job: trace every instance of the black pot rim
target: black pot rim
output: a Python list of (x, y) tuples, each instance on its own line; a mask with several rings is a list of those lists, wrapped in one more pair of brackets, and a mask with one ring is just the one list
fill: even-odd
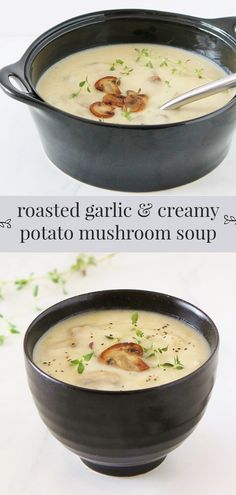
[[(62, 114), (77, 121), (86, 123), (91, 125), (122, 129), (139, 129), (143, 130), (156, 129), (173, 128), (188, 125), (192, 125), (217, 116), (225, 112), (236, 104), (236, 95), (224, 106), (208, 114), (190, 120), (167, 124), (146, 124), (148, 125), (120, 124), (97, 121), (79, 116), (77, 116), (53, 106), (42, 99), (31, 81), (30, 70), (32, 63), (35, 58), (45, 47), (48, 43), (59, 37), (63, 34), (70, 31), (74, 25), (80, 21), (87, 21), (90, 17), (97, 18), (104, 15), (104, 21), (106, 15), (131, 15), (156, 15), (165, 18), (171, 22), (176, 23), (175, 17), (183, 19), (185, 25), (191, 25), (200, 30), (201, 23), (209, 28), (216, 29), (215, 34), (217, 37), (217, 31), (212, 19), (207, 19), (190, 16), (173, 12), (169, 12), (147, 9), (111, 9), (86, 13), (69, 19), (58, 24), (46, 31), (31, 44), (22, 57), (19, 62), (24, 64), (24, 71), (27, 82), (32, 89), (43, 106), (57, 113)], [(228, 34), (225, 30), (220, 30), (225, 34)], [(54, 38), (50, 39), (51, 35)]]
[[(213, 321), (203, 310), (183, 299), (164, 293), (139, 289), (110, 289), (85, 293), (65, 299), (51, 306), (38, 315), (30, 324), (25, 334), (23, 343), (24, 353), (27, 360), (37, 373), (38, 373), (44, 378), (57, 385), (82, 392), (94, 394), (93, 393), (104, 395), (121, 395), (145, 393), (147, 394), (152, 392), (152, 391), (165, 390), (183, 383), (189, 380), (202, 372), (210, 363), (218, 351), (220, 338), (216, 325)], [(209, 358), (198, 368), (184, 377), (165, 384), (142, 389), (129, 390), (125, 391), (101, 390), (83, 387), (67, 383), (51, 376), (42, 370), (35, 364), (28, 351), (28, 338), (30, 334), (34, 329), (35, 324), (48, 314), (48, 312), (54, 311), (66, 304), (72, 303), (77, 300), (85, 296), (94, 297), (114, 293), (127, 293), (132, 291), (134, 293), (143, 293), (148, 294), (151, 296), (163, 297), (167, 300), (171, 300), (181, 304), (187, 305), (189, 309), (196, 313), (200, 313), (210, 324), (216, 339), (216, 343), (214, 348), (211, 352)], [(173, 317), (175, 316), (173, 314), (163, 313)], [(71, 317), (79, 313), (72, 313)]]

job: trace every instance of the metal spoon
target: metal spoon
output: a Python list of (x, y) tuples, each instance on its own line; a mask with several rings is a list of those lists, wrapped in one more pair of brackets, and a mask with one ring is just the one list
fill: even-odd
[(196, 88), (177, 97), (168, 101), (160, 107), (160, 110), (171, 110), (176, 109), (182, 106), (199, 100), (218, 93), (234, 87), (236, 87), (236, 74), (233, 74), (226, 77), (210, 83), (204, 85)]

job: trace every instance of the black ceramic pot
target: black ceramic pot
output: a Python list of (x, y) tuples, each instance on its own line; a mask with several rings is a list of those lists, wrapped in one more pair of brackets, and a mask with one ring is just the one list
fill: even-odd
[[(109, 189), (134, 192), (151, 191), (171, 188), (188, 183), (201, 177), (213, 170), (225, 157), (229, 149), (236, 120), (236, 98), (222, 108), (206, 116), (187, 122), (166, 125), (130, 126), (101, 123), (68, 114), (47, 104), (40, 98), (35, 89), (40, 76), (54, 63), (64, 57), (77, 51), (106, 44), (125, 43), (156, 43), (173, 45), (205, 55), (225, 68), (228, 72), (236, 72), (236, 46), (235, 33), (236, 17), (210, 20), (163, 12), (142, 10), (115, 10), (88, 14), (67, 21), (51, 29), (37, 39), (29, 48), (20, 61), (2, 69), (0, 73), (0, 83), (5, 92), (10, 96), (30, 105), (33, 116), (39, 131), (46, 154), (55, 165), (72, 177), (88, 184)], [(26, 92), (15, 89), (9, 80), (9, 76), (15, 76), (21, 83)]]
[[(30, 326), (25, 336), (24, 347), (29, 385), (41, 417), (53, 435), (67, 447), (81, 457), (82, 461), (94, 470), (106, 474), (118, 476), (127, 476), (144, 473), (159, 465), (170, 451), (176, 448), (193, 430), (203, 415), (214, 384), (218, 350), (218, 333), (214, 324), (206, 314), (189, 303), (169, 295), (139, 290), (111, 290), (82, 295), (65, 300), (49, 308), (36, 318)], [(115, 308), (155, 311), (182, 319), (200, 331), (208, 341), (211, 351), (209, 359), (197, 370), (185, 377), (168, 384), (143, 390), (127, 391), (101, 391), (88, 389), (67, 384), (51, 377), (38, 368), (33, 362), (32, 356), (34, 347), (40, 337), (53, 325), (65, 318), (83, 312)]]

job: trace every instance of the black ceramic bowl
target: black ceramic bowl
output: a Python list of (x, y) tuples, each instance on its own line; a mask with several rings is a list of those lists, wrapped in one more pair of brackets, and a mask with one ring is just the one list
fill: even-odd
[[(161, 190), (185, 184), (200, 178), (214, 169), (225, 157), (229, 149), (236, 120), (236, 98), (220, 109), (206, 116), (186, 122), (166, 125), (127, 126), (96, 122), (69, 114), (53, 107), (43, 101), (36, 92), (36, 85), (41, 75), (54, 63), (66, 56), (83, 49), (109, 44), (124, 43), (155, 43), (173, 45), (205, 55), (222, 66), (229, 72), (236, 72), (236, 44), (235, 35), (236, 17), (210, 20), (163, 12), (142, 10), (113, 10), (84, 15), (67, 21), (51, 29), (38, 38), (29, 48), (20, 61), (2, 69), (0, 73), (0, 83), (4, 91), (10, 96), (30, 105), (33, 116), (39, 131), (46, 154), (55, 165), (72, 177), (89, 184), (109, 189), (134, 192)], [(18, 78), (26, 92), (15, 89), (9, 79), (10, 75)]]
[[(176, 448), (193, 430), (203, 415), (214, 384), (217, 360), (219, 338), (217, 330), (210, 318), (199, 309), (187, 302), (168, 295), (140, 290), (111, 290), (82, 295), (65, 300), (49, 308), (36, 318), (30, 326), (25, 336), (24, 347), (29, 385), (41, 418), (55, 437), (71, 450), (80, 456), (83, 462), (96, 471), (106, 474), (121, 476), (127, 476), (144, 473), (159, 465), (170, 451)], [(113, 308), (144, 310), (159, 312), (182, 319), (201, 332), (208, 341), (211, 351), (209, 359), (197, 370), (185, 377), (165, 385), (146, 389), (131, 391), (102, 391), (83, 388), (64, 383), (47, 375), (34, 364), (32, 358), (34, 346), (42, 335), (53, 325), (65, 318), (83, 312)]]

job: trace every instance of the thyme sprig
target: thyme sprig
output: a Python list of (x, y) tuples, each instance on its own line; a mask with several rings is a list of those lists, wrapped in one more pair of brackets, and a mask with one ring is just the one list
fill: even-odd
[(129, 75), (132, 73), (134, 69), (130, 67), (121, 59), (116, 59), (112, 64), (110, 68), (110, 71), (114, 71), (118, 69), (120, 70), (120, 74), (125, 75)]
[(81, 374), (83, 373), (85, 369), (86, 363), (90, 361), (94, 355), (94, 352), (93, 352), (86, 354), (81, 357), (81, 358), (70, 361), (70, 364), (73, 366), (75, 366), (78, 373)]
[(165, 363), (161, 363), (157, 364), (157, 367), (164, 368), (171, 368), (175, 369), (180, 370), (184, 369), (184, 365), (181, 363), (178, 355), (174, 356), (174, 363), (167, 362)]
[(200, 79), (204, 79), (204, 68), (195, 68), (194, 70), (194, 74)]
[(132, 114), (131, 110), (128, 108), (122, 111), (122, 116), (125, 118), (129, 121), (133, 120), (132, 119), (132, 115), (131, 117)]
[(15, 324), (7, 318), (2, 314), (0, 314), (1, 326), (0, 324), (1, 329), (5, 332), (0, 334), (0, 346), (2, 346), (5, 342), (9, 333), (12, 334), (19, 334), (20, 332)]
[(164, 347), (154, 348), (152, 343), (151, 347), (147, 348), (144, 348), (144, 351), (146, 355), (147, 353), (146, 358), (148, 358), (155, 357), (158, 353), (161, 354), (164, 352), (167, 352), (169, 347), (168, 345)]
[(73, 92), (70, 96), (71, 99), (73, 99), (79, 96), (83, 88), (87, 90), (87, 92), (91, 93), (91, 86), (88, 80), (88, 76), (86, 76), (85, 80), (80, 81), (79, 84), (79, 90), (77, 92)]
[(136, 62), (145, 61), (147, 61), (146, 62), (145, 66), (152, 69), (153, 67), (154, 69), (152, 53), (151, 49), (147, 48), (140, 48), (142, 49), (135, 48), (135, 50), (138, 55), (136, 59)]

